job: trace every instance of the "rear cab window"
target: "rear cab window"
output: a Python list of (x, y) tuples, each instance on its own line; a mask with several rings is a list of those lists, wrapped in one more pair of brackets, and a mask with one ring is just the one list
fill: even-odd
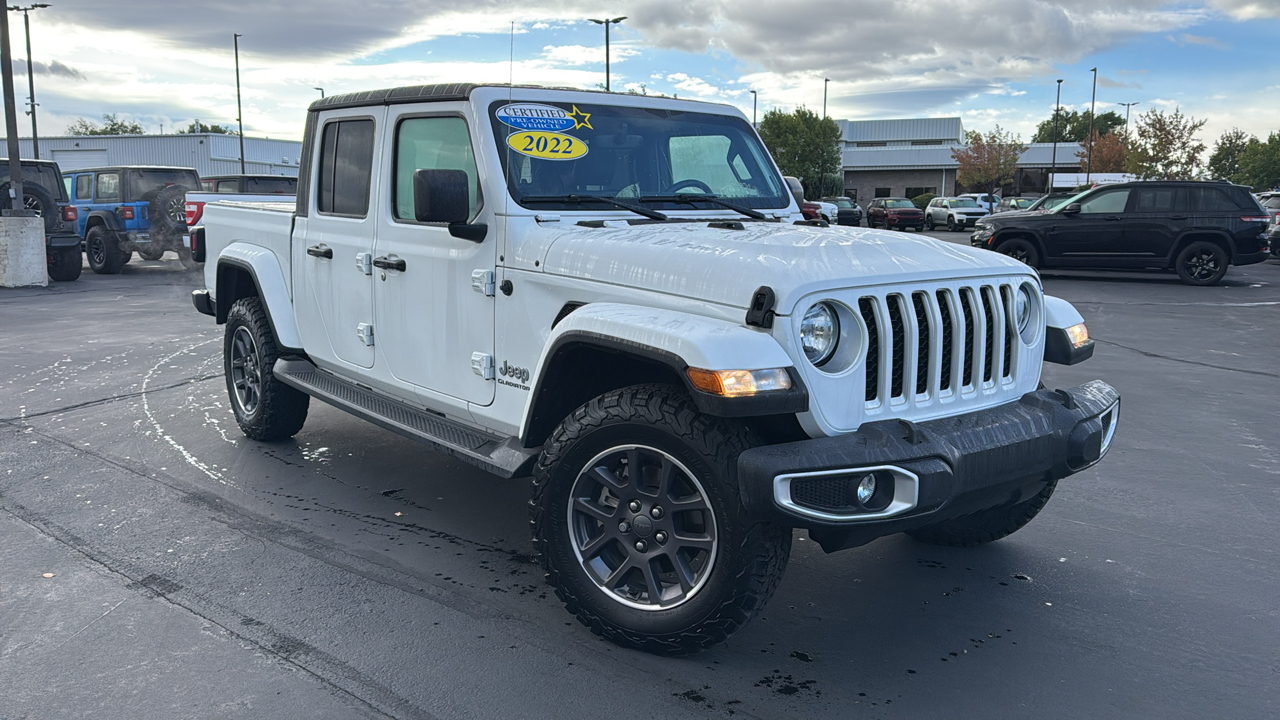
[(330, 121), (323, 128), (317, 175), (317, 213), (362, 218), (367, 216), (370, 193), (374, 144), (374, 120), (362, 118)]
[(282, 177), (278, 178), (244, 178), (244, 191), (249, 193), (268, 194), (296, 194), (297, 188), (297, 178)]

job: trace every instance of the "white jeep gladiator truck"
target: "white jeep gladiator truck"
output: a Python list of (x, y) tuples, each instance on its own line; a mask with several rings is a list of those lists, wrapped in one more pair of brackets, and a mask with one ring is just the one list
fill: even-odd
[(794, 528), (802, 528), (829, 553), (903, 531), (925, 542), (969, 546), (996, 540), (1021, 528), (1043, 508), (1059, 480), (1097, 462), (1107, 452), (1118, 422), (1119, 394), (1100, 380), (1062, 391), (1040, 385), (1042, 361), (1072, 364), (1094, 350), (1080, 316), (1067, 302), (1044, 295), (1036, 271), (1005, 256), (916, 236), (806, 222), (756, 132), (737, 109), (712, 103), (577, 90), (448, 84), (325, 97), (308, 108), (296, 205), (215, 203), (204, 208), (206, 288), (193, 294), (195, 307), (225, 325), (225, 375), (235, 419), (250, 439), (276, 441), (299, 432), (313, 397), (505, 477), (531, 476), (531, 526), (548, 582), (579, 621), (615, 643), (663, 654), (686, 654), (722, 641), (760, 611), (785, 572)]

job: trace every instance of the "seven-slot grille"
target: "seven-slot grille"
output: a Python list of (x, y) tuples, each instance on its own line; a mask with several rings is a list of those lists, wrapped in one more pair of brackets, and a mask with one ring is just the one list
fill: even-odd
[(993, 282), (927, 291), (891, 292), (860, 297), (856, 307), (866, 329), (865, 400), (870, 405), (909, 400), (917, 396), (928, 396), (1014, 381), (1016, 376), (1015, 347), (1017, 335), (1012, 312), (1017, 284)]

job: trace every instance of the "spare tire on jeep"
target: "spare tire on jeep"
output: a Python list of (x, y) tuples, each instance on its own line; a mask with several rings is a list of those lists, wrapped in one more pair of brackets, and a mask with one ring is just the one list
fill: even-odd
[(178, 185), (168, 185), (153, 193), (149, 193), (143, 198), (149, 202), (148, 212), (153, 231), (169, 237), (180, 235), (186, 231), (185, 196), (186, 188)]
[[(59, 207), (55, 198), (51, 192), (39, 184), (32, 182), (23, 182), (23, 207), (28, 210), (34, 210), (42, 219), (46, 232), (50, 232), (56, 229), (60, 222)], [(8, 198), (12, 183), (6, 182), (0, 185), (0, 198)]]

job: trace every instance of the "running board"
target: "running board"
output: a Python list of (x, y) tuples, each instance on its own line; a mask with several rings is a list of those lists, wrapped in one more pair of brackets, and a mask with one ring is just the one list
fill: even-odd
[(308, 360), (279, 358), (272, 371), (279, 380), (313, 397), (386, 429), (426, 444), (435, 449), (505, 478), (530, 474), (540, 450), (521, 447), (518, 438), (504, 438), (471, 428), (438, 415), (409, 405), (321, 370)]

